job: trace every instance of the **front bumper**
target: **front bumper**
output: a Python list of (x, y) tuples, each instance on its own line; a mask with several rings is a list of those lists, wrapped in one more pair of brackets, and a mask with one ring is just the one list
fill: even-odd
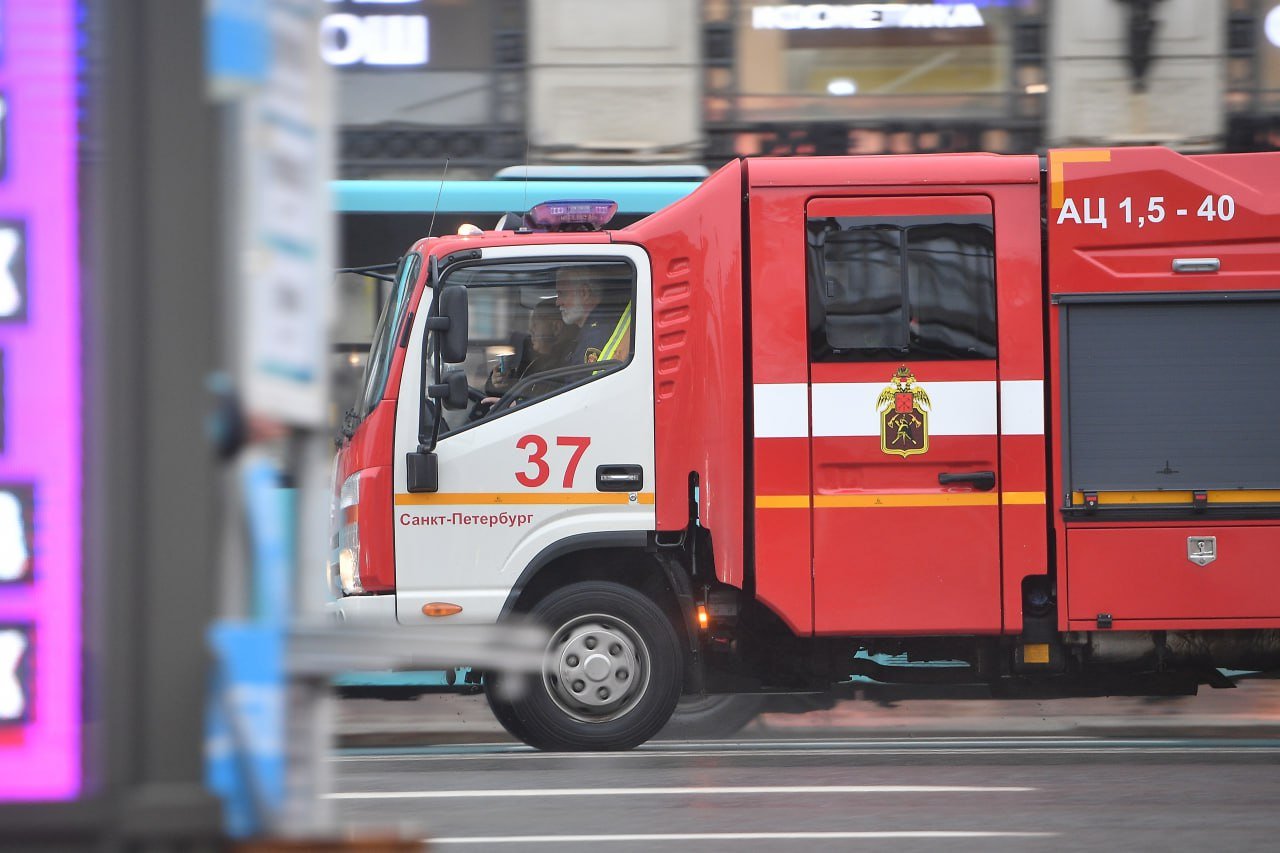
[(396, 626), (396, 596), (391, 594), (349, 596), (330, 601), (325, 606), (325, 611), (332, 620), (339, 624), (365, 628), (387, 628)]

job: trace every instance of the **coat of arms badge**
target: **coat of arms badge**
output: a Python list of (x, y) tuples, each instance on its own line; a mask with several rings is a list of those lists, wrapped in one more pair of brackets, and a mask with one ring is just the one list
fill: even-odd
[(903, 364), (894, 373), (889, 384), (880, 394), (876, 405), (880, 415), (881, 450), (886, 454), (905, 457), (927, 452), (929, 445), (928, 421), (929, 399), (923, 388), (917, 384), (911, 370)]

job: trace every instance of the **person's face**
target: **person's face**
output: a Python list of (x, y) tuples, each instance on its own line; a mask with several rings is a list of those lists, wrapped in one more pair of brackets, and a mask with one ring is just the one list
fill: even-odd
[(564, 326), (560, 319), (554, 316), (541, 315), (532, 317), (530, 321), (530, 335), (533, 348), (539, 354), (546, 354), (552, 350)]
[(572, 280), (557, 282), (557, 304), (564, 322), (570, 325), (581, 326), (590, 310), (587, 304), (589, 290), (585, 285)]

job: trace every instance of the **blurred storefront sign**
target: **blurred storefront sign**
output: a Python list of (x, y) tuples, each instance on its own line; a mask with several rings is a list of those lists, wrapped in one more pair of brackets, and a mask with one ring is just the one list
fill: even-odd
[(77, 3), (72, 0), (43, 0), (39, 3), (5, 3), (0, 61), (0, 238), (0, 541), (0, 802), (67, 801), (82, 797), (82, 453), (81, 298), (78, 239), (77, 112)]
[(1043, 42), (1043, 4), (1037, 0), (978, 0), (974, 2), (811, 4), (782, 4), (768, 0), (707, 0), (704, 4), (704, 120), (709, 141), (709, 164), (735, 155), (893, 153), (955, 150), (1032, 151), (1041, 142), (1046, 75)]
[(321, 24), (320, 39), (322, 57), (331, 65), (342, 66), (361, 64), (391, 66), (425, 66), (429, 59), (429, 19), (424, 15), (373, 15), (333, 14), (325, 17)]
[(752, 11), (752, 26), (756, 29), (885, 29), (896, 28), (947, 29), (986, 26), (983, 17), (976, 3), (890, 3), (841, 5), (829, 4), (756, 6)]
[(27, 245), (25, 223), (20, 220), (0, 220), (0, 322), (19, 322), (25, 319), (27, 301), (26, 260)]
[(335, 69), (335, 120), (340, 128), (339, 149), (340, 167), (346, 177), (368, 177), (385, 173), (438, 178), (444, 159), (450, 159), (450, 176), (488, 177), (499, 168), (521, 162), (525, 154), (526, 76), (525, 36), (526, 0), (331, 0), (320, 5), (324, 13), (316, 51)]
[(470, 0), (462, 4), (454, 0), (326, 0), (319, 32), (319, 49), (324, 61), (345, 71), (410, 70), (439, 70), (458, 71), (487, 69), (491, 51), (492, 16), (495, 4), (490, 0)]

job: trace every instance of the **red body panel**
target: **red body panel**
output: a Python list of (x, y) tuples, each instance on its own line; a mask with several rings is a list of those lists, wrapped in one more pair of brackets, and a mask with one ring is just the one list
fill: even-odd
[(389, 464), (365, 469), (361, 473), (361, 489), (358, 522), (360, 526), (360, 575), (363, 587), (367, 593), (393, 592), (395, 587), (395, 561), (386, 557), (394, 554), (393, 470)]
[[(1274, 582), (1277, 532), (1273, 525), (1215, 523), (1211, 524), (1139, 527), (1075, 527), (1067, 532), (1070, 584), (1066, 610), (1072, 629), (1094, 630), (1098, 613), (1111, 614), (1114, 628), (1123, 631), (1139, 620), (1146, 629), (1174, 621), (1209, 628), (1215, 620), (1244, 620), (1256, 627), (1280, 624), (1280, 586)], [(1187, 535), (1217, 537), (1218, 558), (1204, 567), (1187, 560)]]
[[(363, 473), (357, 518), (360, 532), (360, 575), (365, 592), (370, 593), (394, 592), (395, 582), (391, 463), (393, 450), (396, 401), (392, 398), (380, 402), (360, 425), (346, 445), (338, 451), (337, 488), (352, 474)], [(403, 359), (399, 355), (393, 369), (399, 371)]]
[[(993, 426), (986, 435), (934, 437), (929, 452), (904, 459), (882, 453), (879, 436), (814, 437), (807, 460), (797, 439), (767, 435), (755, 437), (757, 593), (795, 628), (803, 623), (803, 590), (812, 583), (813, 630), (822, 634), (921, 634), (1018, 632), (1021, 628), (1021, 584), (1024, 576), (1048, 572), (1043, 425), (1036, 434), (1001, 435)], [(896, 363), (809, 364), (804, 245), (806, 205), (815, 216), (968, 214), (995, 211), (1000, 361), (911, 363), (920, 384), (1043, 380), (1039, 165), (1035, 159), (963, 155), (901, 158), (825, 158), (749, 161), (751, 251), (751, 354), (757, 395), (762, 385), (887, 384)], [(1005, 453), (1016, 463), (1009, 482), (999, 476), (999, 490), (1017, 490), (1019, 502), (1005, 505), (994, 491), (987, 505), (946, 505), (947, 495), (971, 492), (969, 486), (939, 486), (936, 475), (947, 470), (1001, 470)], [(922, 504), (914, 507), (858, 505), (876, 493)], [(786, 504), (786, 495), (809, 497), (810, 526), (805, 529), (804, 509)], [(1014, 548), (1001, 543), (1004, 525), (1021, 537)], [(799, 414), (812, 432), (811, 412)], [(1043, 403), (1036, 402), (1036, 418), (1042, 422)], [(803, 483), (802, 465), (808, 469), (810, 483)]]
[(653, 270), (655, 442), (657, 528), (661, 531), (684, 531), (689, 523), (689, 481), (691, 473), (699, 475), (699, 522), (713, 537), (717, 577), (724, 582), (741, 587), (744, 574), (743, 528), (743, 367), (741, 225), (741, 166), (736, 160), (715, 173), (696, 193), (614, 235), (617, 242), (636, 242), (649, 252)]
[[(1184, 157), (1162, 148), (1051, 151), (1049, 158), (1048, 253), (1050, 294), (1274, 290), (1280, 275), (1280, 158), (1273, 155), (1223, 155)], [(1096, 630), (1098, 613), (1112, 613), (1115, 628), (1138, 630), (1177, 630), (1275, 627), (1280, 624), (1280, 599), (1271, 569), (1280, 550), (1280, 526), (1274, 521), (1238, 522), (1199, 521), (1107, 522), (1104, 518), (1067, 520), (1058, 508), (1068, 503), (1063, 466), (1063, 389), (1057, 380), (1050, 383), (1053, 443), (1049, 459), (1053, 471), (1052, 520), (1057, 532), (1059, 627), (1064, 630)], [(1054, 378), (1062, 372), (1061, 307), (1055, 303), (1048, 309), (1048, 356)], [(1187, 537), (1216, 534), (1221, 554), (1203, 569), (1187, 560)], [(1173, 274), (1173, 258), (1219, 257), (1221, 270), (1211, 274)], [(1199, 213), (1207, 195), (1218, 200), (1223, 194), (1232, 196), (1232, 217), (1223, 222), (1215, 201), (1212, 220)], [(1089, 199), (1095, 220), (1101, 205), (1108, 227), (1083, 221), (1083, 200)], [(1157, 204), (1164, 211), (1160, 222), (1138, 221)], [(1079, 223), (1063, 209), (1069, 201), (1081, 215)], [(1130, 198), (1128, 223), (1122, 201)]]

